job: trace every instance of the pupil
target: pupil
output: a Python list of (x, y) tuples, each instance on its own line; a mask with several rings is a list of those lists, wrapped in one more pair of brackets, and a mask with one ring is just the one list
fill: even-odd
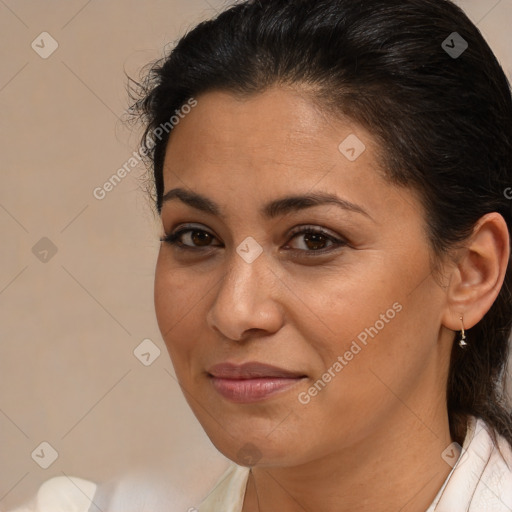
[(201, 245), (201, 242), (207, 242), (203, 245), (207, 245), (209, 241), (209, 234), (205, 232), (198, 231), (194, 231), (193, 233), (192, 231), (192, 239), (195, 245)]
[[(305, 235), (305, 241), (309, 248), (316, 249), (321, 249), (325, 242), (326, 241), (321, 239), (323, 239), (323, 235), (322, 234), (318, 234), (312, 233), (313, 234), (309, 234)], [(313, 247), (310, 247), (309, 243), (313, 244)]]

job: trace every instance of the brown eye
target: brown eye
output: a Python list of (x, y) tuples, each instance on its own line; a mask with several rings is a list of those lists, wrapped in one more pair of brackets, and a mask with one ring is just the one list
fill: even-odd
[(317, 228), (309, 227), (291, 234), (291, 240), (297, 239), (299, 242), (296, 246), (291, 248), (307, 253), (324, 252), (328, 252), (332, 246), (341, 246), (346, 245), (345, 241), (337, 238)]
[[(294, 247), (288, 245), (286, 249), (290, 248), (306, 255), (310, 255), (326, 253), (338, 247), (346, 246), (347, 242), (317, 228), (312, 227), (308, 227), (291, 234), (290, 240), (297, 240), (300, 242)], [(199, 228), (188, 228), (184, 227), (162, 238), (161, 241), (174, 246), (179, 249), (188, 250), (198, 250), (205, 248), (222, 247), (222, 244), (211, 244), (217, 238), (209, 232)]]
[(208, 247), (215, 247), (218, 245), (212, 245), (211, 242), (217, 238), (207, 231), (197, 228), (183, 228), (160, 239), (161, 241), (177, 247), (181, 249), (196, 249)]
[(198, 246), (208, 246), (211, 241), (212, 241), (213, 237), (213, 236), (206, 232), (201, 230), (192, 230), (194, 231), (190, 231), (190, 238), (193, 243), (194, 244)]
[(309, 249), (314, 250), (324, 249), (326, 244), (329, 240), (322, 234), (314, 233), (308, 233), (303, 235), (305, 244)]

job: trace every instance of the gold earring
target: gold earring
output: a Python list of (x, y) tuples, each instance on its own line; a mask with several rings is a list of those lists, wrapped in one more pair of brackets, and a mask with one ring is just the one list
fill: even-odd
[(466, 339), (463, 321), (463, 317), (461, 316), (460, 318), (462, 326), (461, 335), (461, 337), (459, 341), (459, 345), (462, 349), (463, 348), (467, 346), (467, 342), (464, 340)]

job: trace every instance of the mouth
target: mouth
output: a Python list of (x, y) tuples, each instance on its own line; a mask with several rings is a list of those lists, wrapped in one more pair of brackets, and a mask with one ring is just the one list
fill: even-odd
[(250, 403), (264, 400), (279, 393), (289, 390), (308, 376), (300, 372), (296, 372), (257, 362), (250, 362), (239, 365), (228, 363), (224, 363), (212, 366), (207, 372), (214, 388), (221, 396), (234, 403)]

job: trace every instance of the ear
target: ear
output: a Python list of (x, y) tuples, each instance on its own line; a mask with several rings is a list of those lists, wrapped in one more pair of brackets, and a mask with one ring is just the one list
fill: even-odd
[(504, 219), (500, 214), (495, 212), (484, 215), (477, 223), (470, 238), (465, 245), (459, 252), (457, 262), (450, 272), (449, 284), (446, 290), (447, 305), (442, 317), (442, 324), (449, 329), (455, 331), (461, 330), (461, 317), (463, 317), (464, 328), (469, 329), (479, 322), (489, 310), (500, 292), (505, 276), (510, 256), (510, 240), (507, 225)]

